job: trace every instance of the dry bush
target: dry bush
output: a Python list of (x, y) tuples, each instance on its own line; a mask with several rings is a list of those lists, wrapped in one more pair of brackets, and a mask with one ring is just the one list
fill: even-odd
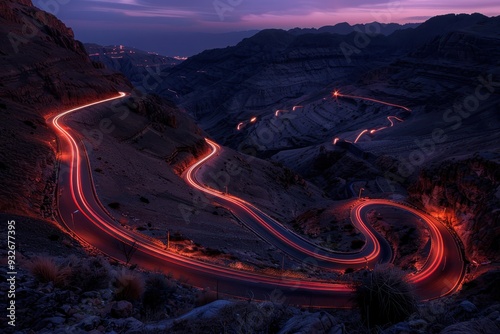
[(116, 275), (114, 283), (115, 291), (115, 299), (120, 300), (135, 301), (140, 300), (144, 292), (145, 283), (143, 278), (141, 274), (122, 268)]
[(357, 303), (360, 308), (361, 316), (369, 327), (382, 326), (402, 321), (416, 311), (417, 303), (413, 287), (407, 280), (403, 271), (389, 266), (381, 266), (370, 272), (356, 288), (355, 297)]
[(166, 276), (160, 273), (155, 273), (146, 280), (146, 286), (142, 301), (142, 311), (144, 315), (148, 315), (152, 321), (160, 318), (164, 315), (165, 307), (175, 291), (177, 286), (168, 280)]
[(68, 284), (68, 280), (71, 274), (71, 268), (66, 266), (60, 266), (56, 263), (54, 259), (50, 257), (36, 257), (32, 262), (30, 269), (31, 272), (37, 281), (44, 283), (52, 282), (55, 286), (59, 287), (63, 287)]
[(90, 291), (108, 288), (111, 280), (111, 276), (109, 263), (104, 259), (100, 257), (96, 258), (91, 258), (82, 260), (78, 259), (73, 259), (71, 262), (72, 269), (71, 273), (70, 282), (71, 286), (80, 288), (83, 291)]

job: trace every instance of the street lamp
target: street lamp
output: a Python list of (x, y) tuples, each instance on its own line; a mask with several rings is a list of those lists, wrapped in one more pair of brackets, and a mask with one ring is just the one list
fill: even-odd
[(75, 210), (75, 211), (71, 213), (72, 222), (72, 226), (74, 230), (75, 225), (74, 224), (74, 214), (78, 213), (79, 211), (80, 210)]
[(361, 194), (363, 190), (364, 190), (366, 189), (362, 187), (361, 189), (360, 187), (359, 196), (358, 194), (358, 199), (362, 198), (361, 197)]

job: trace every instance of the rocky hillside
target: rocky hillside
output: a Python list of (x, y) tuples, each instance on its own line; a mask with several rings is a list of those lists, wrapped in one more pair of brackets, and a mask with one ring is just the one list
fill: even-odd
[(477, 156), (475, 158), (459, 162), (448, 162), (435, 169), (422, 171), (419, 176), (418, 181), (410, 188), (411, 196), (415, 201), (423, 205), (427, 211), (444, 220), (457, 232), (464, 244), (468, 258), (479, 263), (492, 261), (498, 263), (500, 251), (499, 239), (500, 233), (498, 226), (500, 219), (500, 213), (498, 206), (500, 199), (500, 165)]
[(86, 54), (82, 44), (73, 38), (73, 32), (55, 17), (34, 7), (30, 1), (9, 1), (0, 1), (0, 122), (1, 126), (0, 177), (3, 185), (0, 191), (0, 211), (5, 212), (13, 212), (45, 216), (50, 215), (54, 185), (55, 154), (57, 147), (55, 135), (48, 129), (45, 120), (48, 115), (63, 108), (84, 103), (115, 94), (119, 89), (129, 89), (130, 85), (123, 75), (96, 68)]
[[(242, 132), (238, 132), (236, 128), (239, 122), (247, 122), (251, 117), (259, 116), (258, 126), (265, 126), (266, 122), (261, 121), (262, 117), (269, 121), (277, 109), (286, 109), (290, 112), (294, 105), (303, 103), (308, 99), (314, 100), (328, 95), (333, 87), (334, 80), (342, 80), (362, 71), (370, 68), (374, 65), (366, 61), (369, 56), (374, 62), (383, 60), (388, 55), (379, 53), (374, 47), (376, 42), (369, 46), (371, 52), (353, 56), (352, 63), (347, 64), (343, 51), (336, 46), (345, 41), (352, 41), (353, 35), (315, 34), (295, 36), (288, 32), (280, 30), (266, 30), (244, 40), (234, 47), (206, 51), (185, 61), (180, 65), (172, 69), (156, 90), (161, 95), (171, 97), (194, 116), (201, 126), (212, 136), (222, 143), (235, 147), (249, 136), (260, 144), (266, 149), (272, 140), (262, 143), (258, 135), (252, 132), (253, 126), (247, 128)], [(283, 146), (288, 147), (304, 140), (308, 136), (304, 134), (294, 139), (285, 138)], [(275, 142), (281, 142), (278, 135)], [(289, 146), (287, 140), (294, 141)], [(289, 131), (295, 133), (294, 128)]]
[[(498, 144), (500, 92), (500, 74), (498, 64), (500, 45), (500, 18), (481, 15), (450, 14), (432, 18), (415, 28), (396, 31), (388, 36), (358, 33), (342, 35), (316, 31), (308, 33), (266, 30), (244, 40), (234, 47), (206, 51), (173, 68), (157, 90), (159, 94), (170, 96), (197, 119), (201, 127), (220, 142), (246, 152), (250, 151), (284, 165), (322, 188), (330, 197), (339, 198), (352, 195), (348, 185), (361, 179), (371, 186), (368, 196), (406, 195), (405, 188), (416, 183), (416, 190), (430, 196), (420, 201), (421, 205), (442, 205), (444, 196), (451, 210), (458, 210), (455, 226), (468, 246), (474, 239), (483, 235), (495, 219), (494, 206), (474, 202), (479, 198), (488, 198), (494, 189), (479, 187), (473, 200), (463, 200), (469, 196), (456, 191), (444, 195), (444, 189), (454, 189), (454, 183), (463, 181), (457, 177), (440, 180), (443, 189), (432, 192), (434, 186), (417, 178), (423, 166), (446, 171), (454, 158), (457, 165), (466, 167), (476, 153), (490, 163), (498, 163), (500, 158)], [(344, 94), (381, 100), (407, 107), (412, 111), (358, 98), (331, 96), (335, 88)], [(497, 252), (493, 239), (487, 239), (491, 241), (482, 251), (472, 246), (470, 256), (478, 256), (481, 251), (486, 258)], [(463, 217), (473, 214), (489, 218), (487, 225)], [(363, 129), (368, 132), (352, 145)], [(332, 140), (340, 137), (340, 144), (333, 145)], [(398, 120), (388, 120), (387, 116), (397, 116)], [(383, 129), (372, 133), (369, 129)], [(458, 227), (466, 220), (465, 227)]]
[[(0, 157), (0, 176), (3, 186), (0, 192), (0, 211), (39, 217), (51, 217), (54, 203), (57, 139), (46, 123), (48, 116), (60, 110), (115, 95), (120, 91), (132, 92), (132, 85), (122, 74), (104, 68), (102, 64), (90, 60), (81, 42), (74, 39), (73, 32), (54, 16), (40, 10), (32, 5), (31, 1), (1, 1), (0, 6), (0, 130), (2, 134)], [(157, 96), (148, 96), (135, 89), (125, 102), (115, 104), (109, 115), (113, 121), (114, 135), (126, 134), (139, 137), (150, 129), (162, 135), (170, 150), (160, 152), (158, 158), (167, 167), (169, 163), (172, 169), (180, 171), (196, 156), (202, 154), (206, 149), (201, 130), (172, 103)], [(87, 129), (86, 135), (96, 132), (100, 125), (91, 121), (99, 119), (100, 111), (93, 110), (84, 120), (93, 126)], [(129, 130), (134, 132), (121, 131), (125, 123), (130, 124), (132, 118), (137, 121)], [(127, 110), (125, 117), (116, 110)], [(89, 142), (93, 143), (95, 139), (88, 137)], [(172, 155), (178, 149), (178, 154)]]

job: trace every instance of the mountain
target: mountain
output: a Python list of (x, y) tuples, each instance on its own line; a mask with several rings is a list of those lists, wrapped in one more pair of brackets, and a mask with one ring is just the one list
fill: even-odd
[[(295, 36), (283, 30), (265, 30), (250, 38), (245, 39), (232, 48), (209, 50), (190, 58), (170, 71), (157, 88), (157, 93), (174, 99), (194, 116), (202, 127), (218, 140), (223, 143), (237, 147), (239, 139), (233, 137), (242, 135), (236, 129), (237, 123), (248, 121), (252, 116), (272, 115), (276, 109), (289, 109), (303, 100), (317, 94), (324, 94), (333, 89), (332, 80), (350, 77), (355, 73), (363, 72), (372, 67), (375, 60), (384, 61), (388, 54), (375, 50), (377, 37), (369, 47), (373, 52), (368, 52), (352, 57), (352, 64), (346, 64), (346, 58), (338, 45), (352, 40), (352, 36), (343, 36), (331, 34), (314, 34)], [(372, 63), (366, 61), (369, 56)]]
[[(256, 116), (270, 119), (277, 109), (289, 110), (298, 105), (315, 102), (318, 108), (332, 109), (331, 103), (323, 102), (329, 106), (321, 106), (322, 101), (337, 87), (349, 91), (356, 89), (372, 89), (395, 102), (424, 107), (432, 94), (432, 101), (440, 101), (434, 93), (436, 83), (430, 83), (438, 76), (442, 76), (437, 85), (447, 86), (448, 98), (452, 98), (451, 85), (459, 89), (474, 73), (478, 75), (490, 70), (496, 58), (488, 55), (496, 53), (498, 38), (475, 31), (486, 24), (492, 28), (499, 19), (486, 17), (480, 14), (458, 15), (451, 14), (430, 19), (415, 29), (407, 29), (388, 36), (372, 36), (355, 33), (344, 35), (324, 33), (295, 35), (283, 30), (266, 30), (242, 41), (234, 47), (204, 51), (170, 70), (156, 90), (159, 94), (173, 98), (197, 119), (204, 129), (220, 141), (236, 147), (242, 142), (258, 140), (256, 131), (237, 131), (236, 126)], [(314, 143), (320, 143), (331, 135), (324, 131), (304, 131), (302, 136), (295, 132), (284, 134), (262, 146), (259, 150), (273, 150), (298, 147)], [(327, 125), (339, 132), (355, 130), (359, 121), (341, 123), (342, 119), (362, 116), (349, 113), (337, 113), (338, 120)], [(409, 87), (420, 76), (430, 76), (423, 83)], [(466, 76), (464, 68), (471, 71)], [(442, 61), (450, 61), (445, 64), (438, 64)], [(397, 80), (399, 85), (391, 84)], [(369, 87), (373, 83), (378, 87)], [(378, 92), (387, 89), (392, 91)]]
[[(471, 158), (488, 171), (500, 162), (497, 134), (500, 129), (498, 86), (500, 82), (498, 63), (500, 56), (499, 17), (489, 18), (480, 14), (451, 14), (432, 18), (413, 29), (399, 30), (388, 36), (353, 33), (346, 35), (319, 33), (294, 34), (281, 30), (264, 30), (232, 47), (205, 51), (172, 68), (157, 89), (158, 94), (170, 97), (195, 118), (202, 128), (221, 143), (283, 164), (323, 189), (334, 199), (352, 195), (348, 185), (357, 180), (372, 180), (376, 193), (394, 192), (403, 196), (408, 195), (404, 189), (424, 189), (427, 193), (438, 188), (432, 201), (415, 193), (411, 194), (416, 203), (437, 215), (436, 204), (448, 202), (443, 196), (453, 193), (454, 175), (450, 176), (446, 189), (430, 186), (424, 181), (430, 170), (440, 170), (453, 160), (467, 164)], [(465, 207), (450, 205), (448, 209), (454, 216), (450, 219), (465, 242), (469, 253), (494, 255), (496, 233), (482, 245), (474, 243), (484, 230), (498, 219), (498, 211), (493, 210), (489, 200), (498, 201), (498, 194), (493, 191), (499, 184), (498, 176), (493, 176), (491, 186), (486, 187), (481, 196), (458, 192), (455, 198), (468, 198)], [(470, 219), (478, 206), (485, 209), (480, 211), (484, 223)], [(347, 96), (332, 97), (334, 89)], [(362, 131), (385, 129), (360, 136)], [(340, 138), (340, 145), (332, 145), (333, 138)], [(392, 104), (384, 104), (362, 98), (385, 101)], [(416, 181), (423, 183), (412, 188)]]
[(157, 82), (155, 81), (147, 82), (143, 80), (149, 76), (155, 76), (160, 74), (166, 70), (181, 63), (185, 58), (163, 56), (153, 52), (149, 52), (121, 45), (105, 46), (88, 43), (84, 45), (87, 53), (92, 61), (103, 63), (106, 68), (114, 71), (123, 73), (132, 83), (137, 88), (142, 88), (144, 92), (152, 90), (152, 86)]
[(339, 23), (332, 26), (324, 26), (317, 29), (315, 28), (294, 28), (287, 31), (295, 35), (307, 34), (324, 33), (331, 33), (345, 35), (355, 32), (368, 32), (373, 33), (373, 32), (384, 35), (390, 35), (396, 31), (418, 27), (421, 23), (408, 23), (403, 25), (394, 23), (384, 24), (386, 23), (380, 23), (375, 21), (370, 23), (364, 24), (359, 24), (351, 25), (346, 22)]
[(207, 49), (222, 48), (235, 45), (244, 38), (250, 37), (259, 31), (256, 30), (214, 33), (206, 32), (172, 31), (161, 29), (138, 30), (129, 32), (125, 35), (120, 30), (106, 31), (96, 35), (95, 30), (91, 29), (87, 31), (83, 30), (79, 30), (79, 38), (87, 43), (94, 43), (102, 45), (106, 45), (113, 44), (126, 39), (128, 45), (138, 49), (154, 51), (159, 54), (186, 57), (194, 55)]
[(477, 13), (469, 15), (467, 14), (450, 14), (433, 17), (428, 20), (414, 29), (402, 30), (395, 31), (389, 38), (391, 44), (395, 47), (406, 50), (414, 49), (421, 46), (446, 33), (454, 31), (458, 31), (476, 26), (477, 27), (488, 23), (486, 22), (494, 22), (496, 18), (489, 18), (484, 15)]

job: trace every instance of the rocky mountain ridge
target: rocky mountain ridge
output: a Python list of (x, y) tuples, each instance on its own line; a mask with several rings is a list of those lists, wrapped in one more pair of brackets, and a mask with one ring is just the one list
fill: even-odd
[(108, 46), (104, 46), (88, 43), (83, 46), (92, 61), (100, 63), (108, 69), (124, 74), (136, 88), (141, 90), (146, 93), (152, 91), (158, 84), (158, 78), (167, 70), (179, 64), (184, 60), (184, 58), (163, 56), (153, 52), (149, 52), (121, 45)]
[(305, 34), (324, 33), (331, 33), (335, 34), (346, 35), (354, 32), (363, 31), (367, 31), (368, 29), (372, 29), (381, 30), (378, 32), (386, 36), (390, 35), (396, 31), (407, 29), (417, 28), (421, 23), (412, 23), (402, 24), (390, 23), (388, 24), (375, 21), (370, 23), (364, 24), (357, 24), (351, 25), (346, 22), (338, 23), (334, 25), (329, 25), (318, 28), (294, 28), (287, 31), (295, 35)]

